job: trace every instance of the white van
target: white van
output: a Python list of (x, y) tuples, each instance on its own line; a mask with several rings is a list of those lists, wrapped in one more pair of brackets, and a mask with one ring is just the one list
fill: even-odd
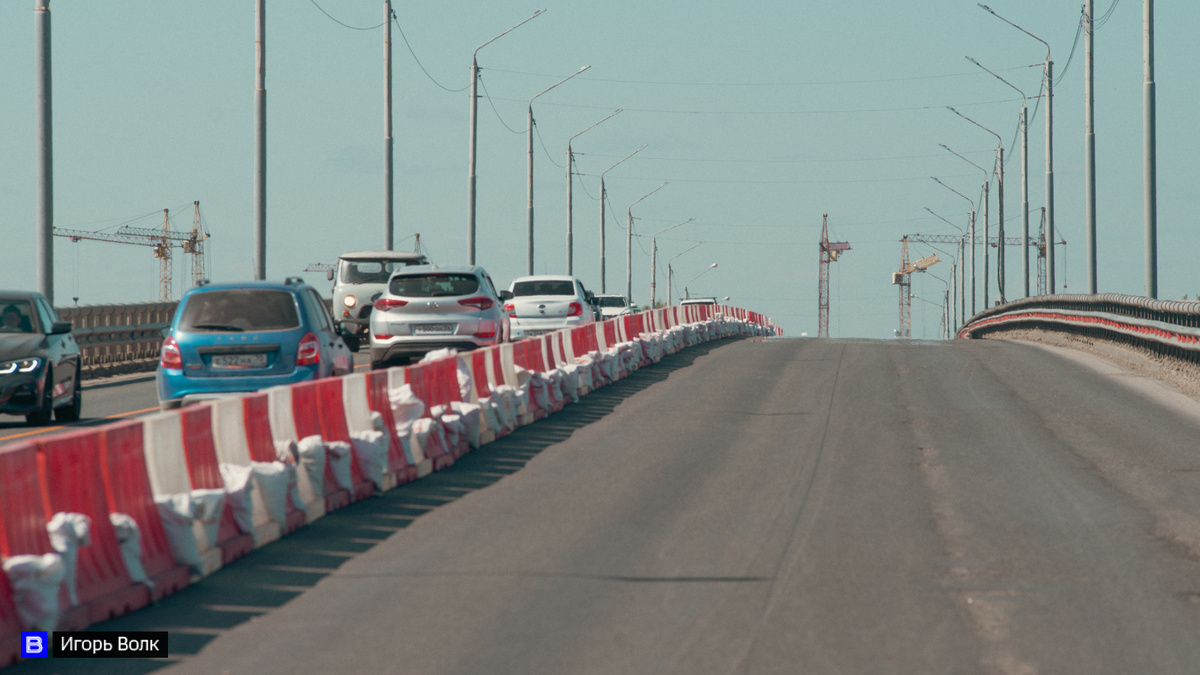
[(420, 253), (377, 250), (345, 253), (340, 256), (334, 270), (328, 271), (328, 279), (334, 281), (332, 296), (332, 312), (338, 324), (339, 332), (352, 350), (357, 351), (361, 339), (367, 335), (373, 302), (383, 293), (392, 272), (406, 266), (428, 264), (427, 258)]

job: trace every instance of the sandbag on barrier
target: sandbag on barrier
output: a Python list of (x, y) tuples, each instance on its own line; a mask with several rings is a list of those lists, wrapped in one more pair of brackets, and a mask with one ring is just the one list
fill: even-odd
[[(325, 441), (321, 427), (318, 398), (315, 383), (310, 381), (288, 386), (293, 429), (297, 442), (313, 437)], [(324, 446), (320, 451), (325, 464), (321, 473), (320, 486), (316, 485), (316, 481), (310, 481), (314, 488), (319, 488), (326, 512), (341, 508), (351, 503), (352, 497), (349, 489), (339, 487), (338, 475), (345, 473), (348, 468), (337, 464), (341, 462), (350, 463), (352, 459), (349, 452), (339, 453), (331, 453)], [(306, 445), (302, 444), (302, 449), (312, 452), (316, 450), (310, 444)], [(307, 473), (312, 478), (312, 472), (301, 471), (302, 476)]]

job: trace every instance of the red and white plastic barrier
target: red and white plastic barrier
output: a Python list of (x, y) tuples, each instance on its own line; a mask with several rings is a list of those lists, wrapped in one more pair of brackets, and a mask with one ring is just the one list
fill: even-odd
[(245, 554), (339, 508), (449, 466), (472, 449), (554, 413), (594, 389), (617, 380), (687, 346), (722, 337), (780, 334), (765, 317), (729, 307), (670, 307), (467, 353), (437, 352), (415, 365), (269, 389), (264, 392), (217, 400), (139, 419), (76, 430), (0, 449), (0, 554), (5, 574), (0, 576), (0, 667), (17, 658), (20, 630), (77, 630), (156, 601)]

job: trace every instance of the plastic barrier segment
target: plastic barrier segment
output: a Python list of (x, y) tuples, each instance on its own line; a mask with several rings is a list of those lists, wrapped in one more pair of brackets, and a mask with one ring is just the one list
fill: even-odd
[[(321, 435), (326, 440), (340, 441), (350, 443), (351, 437), (344, 406), (343, 385), (343, 378), (334, 377), (315, 381), (315, 387), (318, 403), (317, 407), (320, 420)], [(355, 501), (371, 496), (375, 493), (375, 486), (362, 471), (357, 454), (351, 452), (351, 500)]]
[(390, 384), (393, 380), (392, 374), (387, 371), (378, 370), (366, 373), (367, 403), (371, 410), (380, 414), (388, 431), (390, 441), (388, 456), (388, 468), (396, 477), (397, 484), (402, 484), (417, 479), (417, 467), (408, 462), (401, 439), (396, 435), (396, 425), (390, 402)]
[[(45, 513), (49, 505), (44, 501), (36, 446), (32, 443), (20, 443), (0, 450), (0, 556), (6, 558), (22, 554), (41, 555), (54, 552), (46, 528), (48, 520)], [(89, 609), (83, 605), (72, 607), (64, 583), (59, 594), (61, 615), (56, 626), (56, 630), (82, 630), (90, 624)]]
[[(184, 407), (178, 412), (183, 431), (184, 452), (192, 489), (228, 489), (221, 474), (212, 431), (212, 410), (207, 404)], [(254, 547), (253, 532), (243, 532), (236, 521), (230, 502), (227, 498), (221, 515), (216, 544), (222, 550), (222, 565), (226, 564), (250, 552)]]
[[(270, 403), (266, 392), (241, 397), (243, 411), (242, 415), (247, 443), (247, 449), (252, 462), (272, 462), (279, 459), (270, 421)], [(282, 534), (288, 534), (307, 524), (308, 520), (305, 510), (299, 509), (289, 497), (287, 501), (286, 521), (283, 525)]]
[(76, 587), (78, 600), (89, 608), (89, 621), (95, 623), (117, 617), (149, 604), (151, 597), (146, 585), (131, 581), (111, 520), (101, 469), (101, 437), (99, 431), (89, 429), (69, 433), (52, 435), (37, 441), (39, 466), (50, 513), (81, 513), (90, 519), (90, 545), (79, 547), (76, 563)]
[(176, 562), (154, 501), (143, 450), (143, 427), (138, 421), (130, 420), (100, 427), (100, 466), (110, 513), (124, 513), (134, 519), (139, 529), (142, 565), (154, 585), (151, 591), (151, 601), (157, 601), (186, 587), (190, 581), (190, 573), (187, 567)]
[[(299, 439), (317, 435), (325, 440), (341, 440), (325, 438), (322, 432), (319, 401), (315, 381), (308, 381), (290, 386), (292, 414), (295, 431)], [(325, 511), (329, 512), (347, 506), (351, 500), (351, 492), (340, 488), (327, 452), (323, 481), (323, 495), (325, 503)]]

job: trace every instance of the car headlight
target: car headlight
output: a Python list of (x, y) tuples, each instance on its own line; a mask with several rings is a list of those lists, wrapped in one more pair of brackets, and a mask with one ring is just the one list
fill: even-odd
[(36, 371), (41, 364), (41, 359), (34, 357), (25, 359), (17, 360), (0, 363), (0, 375), (9, 375), (17, 372), (24, 373), (28, 373)]
[(352, 295), (348, 295), (344, 297), (343, 302), (344, 305), (349, 308), (353, 308), (357, 303), (356, 298)]

